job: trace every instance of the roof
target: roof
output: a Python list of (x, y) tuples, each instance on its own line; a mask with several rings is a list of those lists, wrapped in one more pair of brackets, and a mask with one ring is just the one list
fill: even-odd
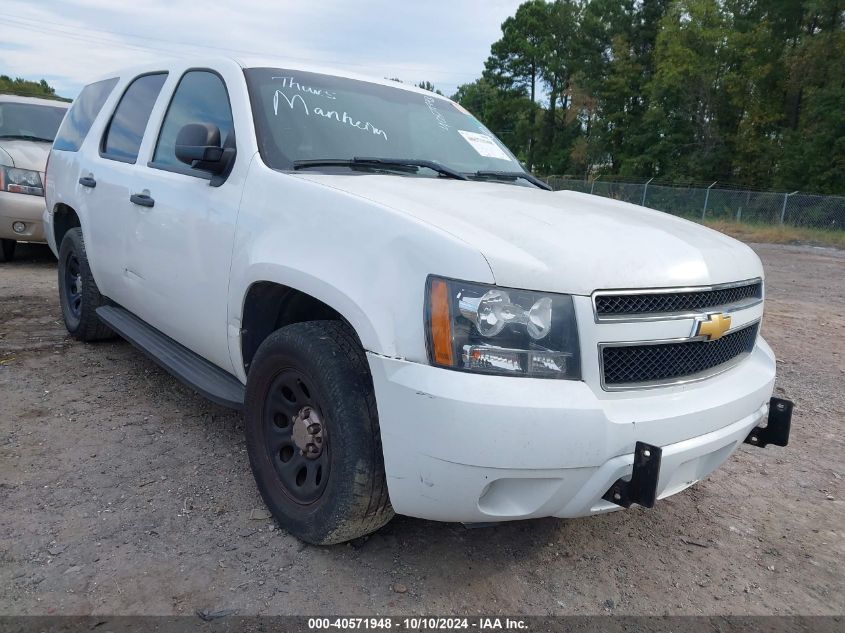
[(166, 70), (174, 66), (185, 68), (199, 68), (221, 64), (236, 64), (242, 68), (276, 68), (329, 75), (373, 83), (404, 90), (449, 101), (448, 97), (410, 85), (387, 79), (350, 72), (335, 68), (275, 58), (271, 56), (221, 56), (191, 56), (172, 58), (160, 58), (153, 62), (116, 69), (116, 71), (92, 77), (89, 83), (115, 77), (132, 76), (156, 70)]

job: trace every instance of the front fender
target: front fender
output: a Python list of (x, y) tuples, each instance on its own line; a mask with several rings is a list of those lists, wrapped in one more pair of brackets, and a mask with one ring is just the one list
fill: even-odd
[(239, 213), (231, 269), (228, 307), (230, 352), (236, 371), (243, 372), (240, 333), (244, 299), (251, 285), (262, 281), (273, 282), (299, 290), (327, 304), (343, 316), (355, 330), (365, 349), (376, 354), (426, 363), (423, 311), (425, 284), (429, 273), (487, 283), (495, 282), (489, 266), (481, 253), (460, 239), (404, 213), (353, 194), (287, 174), (272, 171), (256, 159), (249, 174)]

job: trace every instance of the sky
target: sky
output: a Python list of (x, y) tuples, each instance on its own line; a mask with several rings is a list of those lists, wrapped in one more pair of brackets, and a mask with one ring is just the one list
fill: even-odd
[(111, 71), (161, 58), (203, 55), (253, 56), (266, 54), (272, 58), (331, 67), (377, 77), (399, 78), (408, 84), (428, 80), (448, 96), (460, 85), (479, 78), (492, 43), (501, 36), (501, 22), (514, 13), (521, 0), (233, 0), (208, 0), (3, 0), (3, 14), (0, 20), (0, 74), (34, 80), (46, 79), (62, 96), (75, 97), (85, 84)]

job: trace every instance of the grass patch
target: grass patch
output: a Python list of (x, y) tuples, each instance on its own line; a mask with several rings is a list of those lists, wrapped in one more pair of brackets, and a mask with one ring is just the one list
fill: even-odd
[(707, 226), (714, 229), (746, 242), (824, 246), (845, 249), (845, 230), (833, 230), (775, 225), (758, 225), (719, 220), (702, 222)]

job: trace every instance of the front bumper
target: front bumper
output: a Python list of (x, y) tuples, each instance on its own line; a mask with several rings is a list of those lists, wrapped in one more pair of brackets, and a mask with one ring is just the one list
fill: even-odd
[[(44, 242), (43, 215), (45, 208), (45, 198), (40, 196), (0, 191), (0, 238), (31, 242)], [(21, 233), (16, 233), (12, 228), (12, 224), (19, 221), (25, 223), (25, 230)]]
[(551, 516), (574, 517), (614, 510), (619, 506), (602, 498), (616, 481), (631, 475), (637, 441), (663, 448), (656, 494), (658, 499), (672, 495), (699, 481), (723, 463), (766, 416), (775, 376), (775, 359), (762, 337), (753, 353), (735, 368), (699, 383), (614, 395), (597, 392), (583, 382), (487, 376), (445, 370), (368, 353), (377, 399), (389, 492), (394, 509), (401, 514), (443, 521), (484, 522)]

